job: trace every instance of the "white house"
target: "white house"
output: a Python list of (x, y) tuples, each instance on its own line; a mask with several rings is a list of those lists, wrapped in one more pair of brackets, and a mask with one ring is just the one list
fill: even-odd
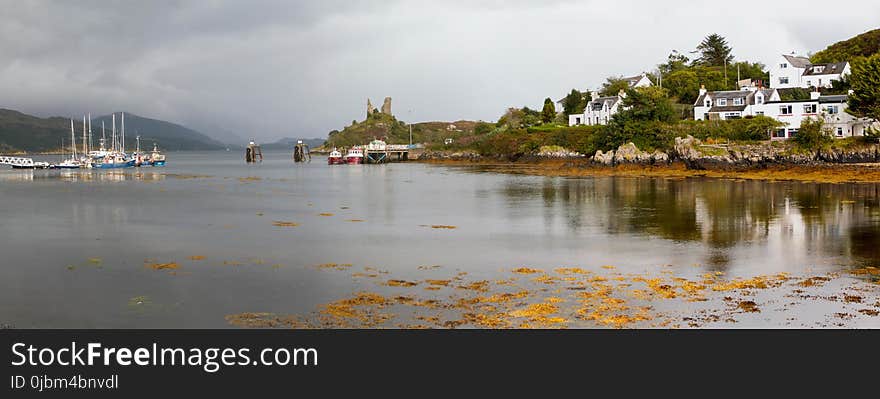
[[(591, 98), (586, 106), (583, 114), (575, 114), (569, 115), (569, 126), (582, 125), (604, 125), (608, 123), (614, 114), (616, 114), (620, 109), (622, 101), (626, 96), (624, 90), (614, 96), (600, 97), (596, 91), (590, 92)], [(637, 76), (627, 77), (622, 79), (628, 82), (629, 88), (647, 87), (652, 85), (652, 83), (645, 73)]]
[(845, 112), (847, 105), (847, 95), (822, 95), (817, 91), (813, 91), (809, 99), (791, 100), (782, 100), (779, 89), (771, 89), (746, 87), (738, 91), (724, 91), (708, 92), (702, 87), (699, 96), (694, 105), (694, 120), (724, 120), (758, 116), (762, 115), (773, 118), (786, 125), (770, 134), (770, 138), (776, 140), (787, 139), (795, 136), (802, 122), (807, 118), (820, 119), (825, 122), (825, 126), (835, 138), (840, 138), (864, 135), (865, 131), (874, 122), (863, 118), (858, 118)]
[(818, 91), (813, 91), (809, 99), (785, 101), (779, 100), (766, 102), (761, 109), (765, 116), (771, 117), (785, 123), (785, 126), (772, 133), (771, 138), (775, 140), (791, 138), (795, 136), (802, 122), (808, 118), (823, 120), (825, 128), (836, 138), (863, 136), (866, 128), (871, 125), (871, 121), (863, 118), (858, 118), (846, 112), (847, 104), (847, 95), (821, 95)]
[(699, 95), (694, 104), (694, 120), (716, 120), (737, 119), (749, 116), (764, 115), (763, 105), (768, 102), (780, 100), (777, 90), (757, 87), (745, 87), (741, 90), (721, 91), (708, 92), (705, 87), (701, 87)]
[(782, 55), (778, 61), (770, 67), (770, 86), (774, 88), (790, 88), (794, 87), (807, 88), (828, 88), (832, 87), (832, 81), (842, 79), (842, 77), (850, 73), (850, 67), (848, 62), (844, 62), (820, 64), (812, 64), (808, 58), (792, 55)]

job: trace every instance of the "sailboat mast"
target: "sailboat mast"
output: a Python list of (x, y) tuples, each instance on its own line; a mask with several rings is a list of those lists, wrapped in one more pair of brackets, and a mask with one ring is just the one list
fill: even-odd
[(83, 153), (84, 155), (88, 153), (87, 146), (87, 142), (86, 121), (86, 117), (84, 114), (83, 119), (83, 128), (82, 132), (83, 134), (82, 138), (83, 142), (82, 141), (83, 147)]
[(88, 152), (86, 153), (90, 152), (93, 144), (92, 139), (92, 132), (91, 117), (89, 112), (88, 115)]
[(121, 145), (122, 151), (124, 154), (125, 150), (125, 131), (124, 116), (124, 112), (122, 112), (121, 115)]
[(105, 125), (104, 121), (102, 119), (102, 130), (101, 149), (103, 151), (105, 151), (106, 142)]
[(112, 126), (111, 131), (112, 151), (117, 151), (116, 132), (115, 118), (115, 114), (116, 113), (112, 114)]
[(74, 123), (72, 119), (70, 121), (71, 131), (71, 135), (72, 155), (72, 159), (75, 159), (76, 155), (76, 144), (74, 128)]

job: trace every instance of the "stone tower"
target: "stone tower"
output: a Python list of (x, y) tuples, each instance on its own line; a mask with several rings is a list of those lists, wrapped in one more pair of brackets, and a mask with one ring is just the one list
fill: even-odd
[(367, 110), (366, 114), (368, 118), (373, 112), (375, 108), (373, 106), (370, 99), (368, 97), (367, 102)]
[(384, 100), (381, 110), (382, 114), (392, 115), (391, 103), (392, 101), (391, 97), (386, 97)]

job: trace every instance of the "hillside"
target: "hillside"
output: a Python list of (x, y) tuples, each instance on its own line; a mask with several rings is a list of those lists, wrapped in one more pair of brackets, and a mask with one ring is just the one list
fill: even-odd
[[(226, 145), (202, 133), (174, 123), (143, 117), (125, 112), (126, 146), (131, 147), (135, 145), (135, 136), (140, 135), (142, 148), (151, 147), (154, 141), (163, 149), (172, 151), (191, 150), (210, 150), (225, 149)], [(104, 122), (109, 135), (112, 118), (110, 114), (92, 119), (92, 129), (96, 144), (101, 132), (101, 123)], [(117, 130), (121, 128), (120, 114), (116, 113)]]
[(867, 57), (880, 52), (880, 29), (874, 29), (849, 39), (832, 44), (825, 49), (816, 53), (811, 57), (811, 61), (815, 63), (825, 63), (847, 61), (851, 61), (858, 57)]
[[(374, 113), (362, 122), (353, 121), (352, 125), (346, 127), (341, 131), (331, 131), (326, 144), (327, 147), (347, 147), (365, 144), (374, 139), (382, 139), (391, 144), (410, 144), (410, 126), (404, 122), (397, 120), (394, 116), (381, 113)], [(455, 122), (425, 122), (412, 124), (412, 143), (441, 143), (447, 138), (455, 139), (465, 136), (472, 135), (476, 122), (470, 121), (459, 121)]]
[[(0, 109), (0, 153), (27, 152), (42, 152), (59, 151), (62, 141), (69, 144), (70, 132), (70, 119), (65, 117), (42, 118), (7, 109)], [(212, 150), (226, 148), (223, 144), (201, 133), (173, 123), (141, 117), (133, 114), (126, 113), (126, 146), (133, 150), (136, 135), (141, 135), (142, 148), (151, 147), (153, 142), (157, 142), (161, 149), (176, 151), (181, 150)], [(101, 121), (105, 121), (108, 136), (111, 130), (111, 118), (109, 115), (92, 119), (93, 144), (97, 146), (101, 133)], [(82, 120), (74, 118), (76, 135), (79, 141), (82, 136)], [(120, 121), (117, 113), (117, 128), (120, 129)]]

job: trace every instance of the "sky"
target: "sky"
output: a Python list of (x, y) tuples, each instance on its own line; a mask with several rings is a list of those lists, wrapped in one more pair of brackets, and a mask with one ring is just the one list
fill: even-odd
[(183, 124), (211, 135), (221, 130), (266, 142), (283, 137), (326, 137), (328, 132), (364, 118), (368, 97), (378, 107), (386, 96), (393, 97), (393, 113), (403, 121), (496, 120), (510, 106), (540, 107), (547, 96), (557, 100), (572, 89), (596, 89), (608, 76), (630, 76), (654, 69), (673, 50), (691, 52), (708, 33), (725, 35), (737, 59), (773, 64), (782, 52), (806, 54), (879, 26), (880, 2), (843, 0), (833, 2), (805, 0), (716, 2), (664, 1), (487, 0), (409, 1), (326, 0), (314, 1), (280, 0), (124, 1), (0, 0), (0, 107), (41, 116), (75, 116), (123, 111)]

